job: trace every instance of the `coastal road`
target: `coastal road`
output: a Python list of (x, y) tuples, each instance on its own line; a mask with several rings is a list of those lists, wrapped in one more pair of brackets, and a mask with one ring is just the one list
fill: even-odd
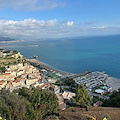
[(91, 96), (98, 96), (99, 98), (108, 99), (110, 98), (106, 96), (105, 96), (95, 93), (94, 93), (90, 91), (88, 91), (88, 94)]

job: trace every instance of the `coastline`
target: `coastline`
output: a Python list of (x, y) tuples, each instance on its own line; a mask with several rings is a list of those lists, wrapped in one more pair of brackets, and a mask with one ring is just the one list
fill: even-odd
[(61, 73), (63, 75), (70, 75), (68, 76), (72, 75), (70, 76), (74, 75), (78, 75), (77, 74), (71, 73), (66, 72), (55, 68), (47, 64), (36, 59), (26, 59), (33, 64), (34, 64), (38, 67), (41, 66), (39, 67), (44, 68), (50, 71), (53, 70), (51, 71), (55, 71)]
[[(60, 70), (57, 69), (47, 64), (36, 59), (26, 59), (31, 63), (35, 65), (35, 66), (39, 68), (40, 67), (44, 69), (45, 68), (47, 70), (51, 71), (51, 70), (59, 73), (65, 76), (76, 76), (81, 74), (76, 74), (70, 73)], [(108, 77), (107, 81), (106, 79), (106, 84), (112, 87), (112, 91), (116, 90), (117, 92), (120, 87), (120, 79), (112, 77)]]

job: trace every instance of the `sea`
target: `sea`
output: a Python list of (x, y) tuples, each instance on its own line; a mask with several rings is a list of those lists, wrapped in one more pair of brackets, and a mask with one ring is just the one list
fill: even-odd
[(27, 58), (34, 57), (32, 56), (37, 55), (39, 60), (53, 67), (61, 70), (64, 71), (72, 73), (81, 73), (85, 71), (99, 71), (104, 72), (112, 77), (114, 77), (120, 79), (120, 35), (112, 35), (108, 36), (91, 36), (81, 37), (61, 38), (45, 39), (27, 40), (10, 43), (0, 43), (0, 47), (1, 47), (7, 50), (9, 49), (12, 50), (16, 50), (18, 51)]

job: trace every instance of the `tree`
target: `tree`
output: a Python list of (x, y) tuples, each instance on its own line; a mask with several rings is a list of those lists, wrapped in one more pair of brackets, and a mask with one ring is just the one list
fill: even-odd
[(85, 107), (90, 106), (91, 102), (91, 97), (89, 96), (87, 91), (83, 85), (84, 84), (80, 84), (77, 89), (75, 97), (72, 98), (72, 100), (76, 106)]
[(7, 50), (2, 53), (10, 53), (10, 50)]
[(29, 89), (24, 87), (19, 89), (12, 91), (14, 92), (5, 91), (7, 90), (3, 89), (0, 92), (0, 115), (3, 119), (4, 118), (11, 120), (41, 120), (46, 117), (55, 113), (57, 113), (59, 106), (58, 99), (56, 95), (54, 93), (48, 92), (45, 90), (39, 90), (35, 88)]
[(16, 54), (19, 52), (15, 50), (14, 49), (13, 53)]
[(120, 107), (120, 89), (117, 90), (119, 91), (113, 91), (113, 92), (109, 99), (103, 101), (103, 105), (101, 106), (110, 107)]
[(3, 73), (5, 72), (5, 67), (0, 67), (0, 72)]

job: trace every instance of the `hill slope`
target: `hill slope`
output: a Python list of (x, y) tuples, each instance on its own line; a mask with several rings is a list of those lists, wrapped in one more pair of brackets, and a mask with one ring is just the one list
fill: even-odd
[(14, 39), (7, 37), (0, 37), (0, 41), (11, 41), (16, 40)]
[(65, 110), (66, 111), (61, 111), (60, 114), (60, 120), (88, 120), (89, 117), (86, 116), (91, 116), (96, 117), (97, 120), (103, 120), (103, 119), (105, 115), (109, 116), (109, 120), (120, 120), (120, 108), (103, 107), (88, 107), (88, 111), (87, 112), (85, 108), (76, 108), (72, 107)]

